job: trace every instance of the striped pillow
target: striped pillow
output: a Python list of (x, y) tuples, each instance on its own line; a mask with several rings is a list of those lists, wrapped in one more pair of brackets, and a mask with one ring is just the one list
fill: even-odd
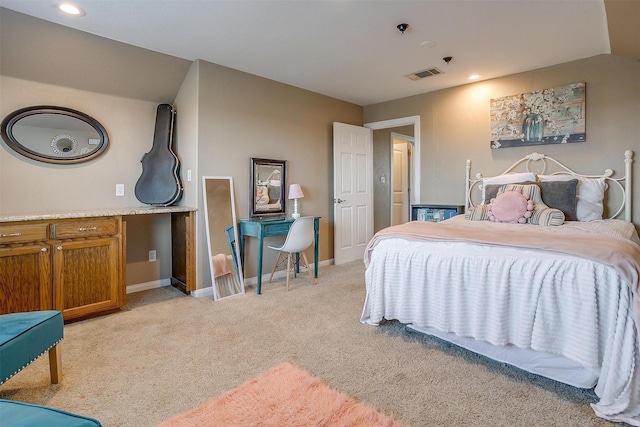
[(478, 205), (468, 209), (465, 213), (465, 220), (480, 221), (489, 220), (488, 205)]
[(563, 225), (565, 217), (563, 212), (558, 209), (550, 208), (542, 201), (540, 188), (534, 184), (523, 185), (521, 184), (507, 184), (500, 187), (498, 194), (507, 191), (513, 191), (522, 192), (522, 194), (529, 197), (529, 198), (534, 204), (531, 217), (528, 219), (527, 223), (536, 225), (553, 226)]

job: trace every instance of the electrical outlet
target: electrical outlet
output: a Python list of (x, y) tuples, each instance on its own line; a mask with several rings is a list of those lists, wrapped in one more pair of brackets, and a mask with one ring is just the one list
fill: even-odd
[(156, 250), (150, 250), (149, 253), (149, 262), (153, 262), (156, 261)]
[(187, 172), (187, 181), (190, 182), (191, 182), (192, 178), (192, 174), (191, 169), (188, 169)]
[(125, 191), (124, 188), (124, 184), (116, 184), (116, 196), (124, 196)]

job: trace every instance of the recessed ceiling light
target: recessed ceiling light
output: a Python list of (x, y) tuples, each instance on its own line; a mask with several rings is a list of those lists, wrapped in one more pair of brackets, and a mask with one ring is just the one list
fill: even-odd
[(77, 16), (85, 16), (86, 14), (84, 10), (77, 6), (71, 3), (61, 3), (59, 4), (58, 5), (58, 9), (63, 12), (70, 15)]
[(475, 80), (480, 78), (482, 76), (478, 74), (473, 74), (468, 77), (469, 80)]

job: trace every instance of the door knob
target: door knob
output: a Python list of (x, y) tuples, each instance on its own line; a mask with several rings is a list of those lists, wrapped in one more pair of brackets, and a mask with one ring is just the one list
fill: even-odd
[(338, 199), (334, 199), (334, 203), (340, 203), (345, 202), (348, 200), (344, 200), (339, 198)]

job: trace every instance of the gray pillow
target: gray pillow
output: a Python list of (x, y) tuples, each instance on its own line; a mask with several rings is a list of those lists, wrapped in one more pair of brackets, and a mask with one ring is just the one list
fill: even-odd
[[(540, 187), (542, 200), (548, 207), (561, 210), (564, 214), (567, 221), (577, 221), (576, 208), (578, 178), (566, 181), (530, 182), (526, 182), (521, 184), (535, 184)], [(495, 198), (501, 185), (487, 185), (485, 189), (485, 197), (484, 204), (488, 204), (492, 198)]]

